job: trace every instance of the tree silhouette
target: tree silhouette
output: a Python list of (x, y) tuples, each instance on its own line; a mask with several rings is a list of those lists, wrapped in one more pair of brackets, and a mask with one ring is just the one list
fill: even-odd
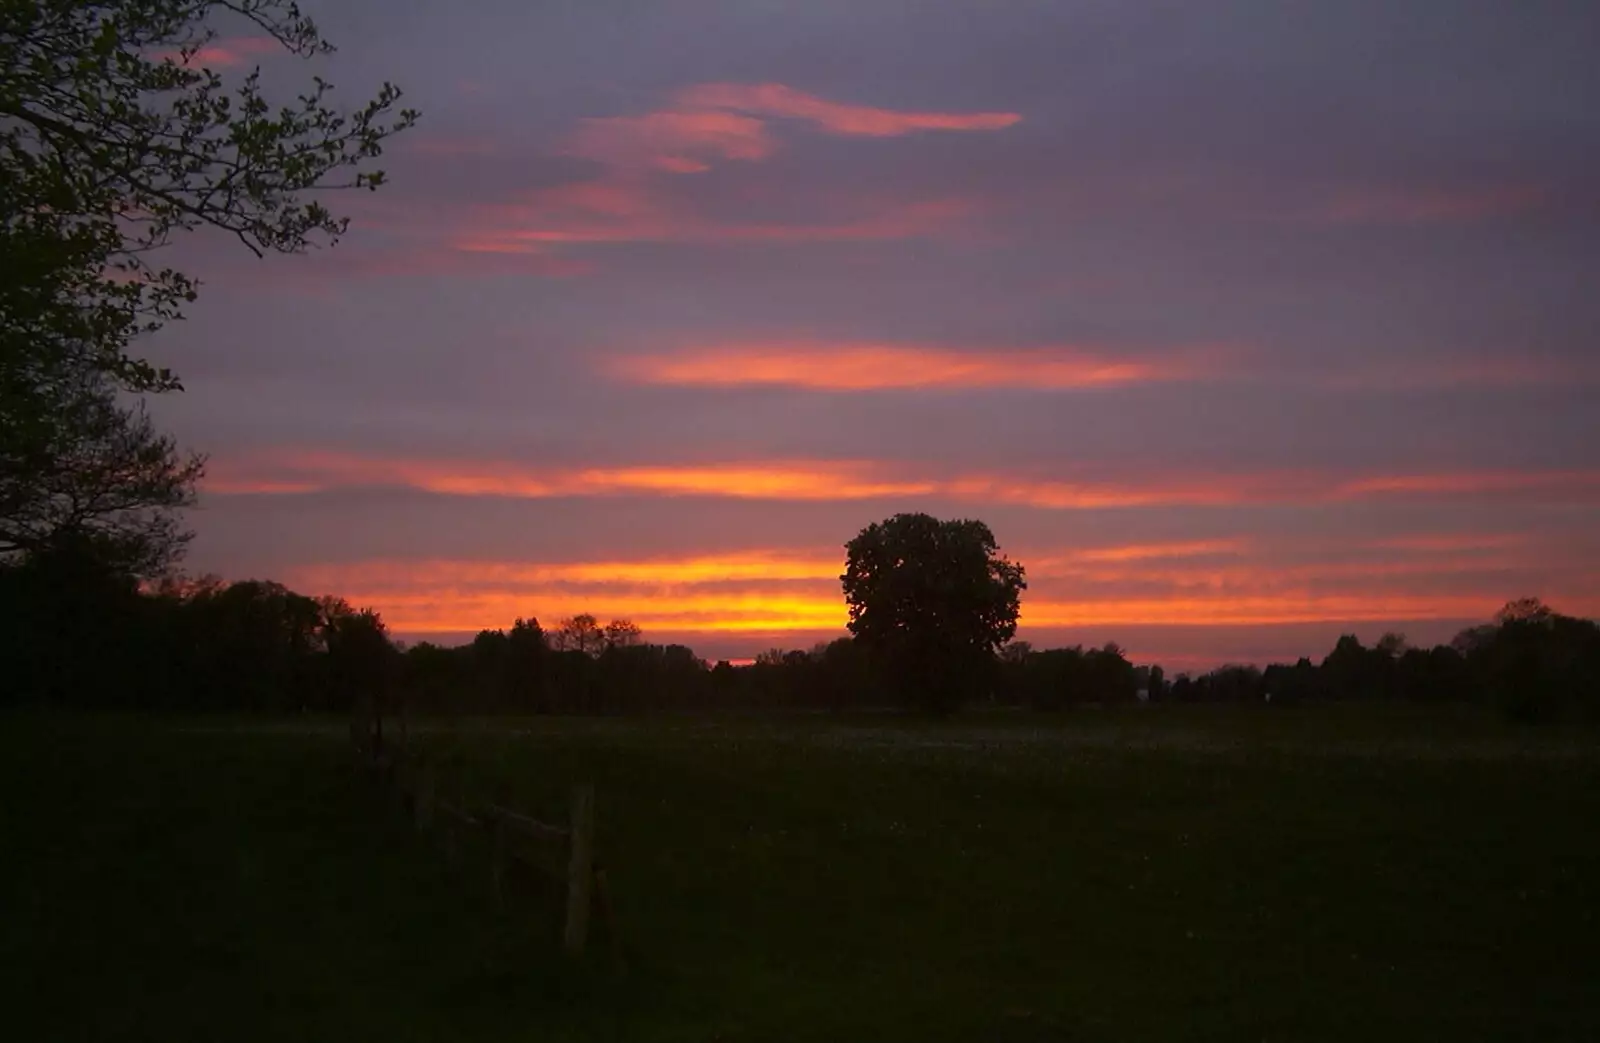
[(359, 169), (381, 154), (385, 138), (414, 124), (418, 114), (408, 109), (389, 119), (401, 93), (388, 83), (366, 106), (344, 113), (326, 104), (332, 85), (316, 77), (296, 104), (273, 111), (261, 88), (259, 68), (230, 91), (220, 76), (204, 66), (204, 47), (218, 36), (217, 19), (227, 19), (303, 58), (328, 53), (333, 48), (289, 0), (12, 0), (0, 16), (0, 198), (6, 217), (0, 252), (11, 285), (4, 299), (20, 313), (19, 339), (87, 347), (96, 366), (133, 391), (175, 387), (173, 375), (127, 355), (128, 340), (174, 317), (195, 292), (195, 281), (173, 270), (152, 268), (145, 258), (177, 232), (208, 225), (231, 233), (253, 252), (298, 252), (318, 240), (337, 240), (348, 224), (306, 193), (315, 188), (378, 188), (383, 172)]
[(642, 631), (637, 625), (627, 619), (614, 619), (607, 624), (604, 629), (604, 641), (606, 649), (626, 648), (638, 645), (642, 639)]
[(944, 713), (986, 681), (996, 650), (1014, 635), (1022, 591), (1026, 585), (1022, 566), (999, 555), (993, 533), (982, 522), (970, 520), (940, 521), (926, 514), (901, 514), (867, 527), (847, 544), (846, 570), (841, 579), (849, 611), (849, 629), (868, 651), (880, 659), (903, 698)]
[(514, 707), (525, 709), (542, 709), (542, 694), (545, 654), (548, 650), (544, 631), (535, 618), (517, 618), (507, 636), (504, 651), (504, 688)]
[(415, 122), (415, 111), (391, 115), (400, 93), (389, 84), (357, 111), (341, 112), (326, 104), (331, 86), (317, 77), (295, 104), (272, 111), (255, 70), (232, 90), (204, 64), (204, 46), (219, 34), (214, 21), (227, 18), (303, 57), (332, 50), (290, 0), (10, 0), (0, 8), (0, 301), (0, 539), (41, 546), (41, 529), (75, 527), (114, 537), (95, 544), (135, 560), (147, 572), (163, 566), (183, 543), (169, 512), (187, 503), (200, 461), (180, 458), (169, 441), (155, 437), (142, 414), (119, 407), (113, 393), (178, 390), (177, 376), (129, 353), (131, 342), (171, 322), (196, 295), (196, 280), (148, 260), (178, 232), (209, 226), (229, 232), (255, 253), (298, 253), (318, 241), (335, 241), (347, 226), (309, 193), (324, 188), (377, 188), (383, 172), (361, 169), (381, 154), (384, 140)]
[(564, 619), (560, 622), (552, 640), (553, 647), (559, 651), (579, 652), (591, 657), (598, 657), (606, 645), (605, 634), (594, 615), (585, 613)]
[(152, 576), (161, 573), (179, 554), (189, 535), (180, 528), (174, 511), (193, 503), (193, 484), (203, 469), (202, 457), (183, 457), (172, 440), (157, 435), (142, 408), (121, 406), (104, 375), (81, 370), (38, 381), (20, 376), (15, 359), (0, 363), (0, 558), (38, 553), (70, 531), (89, 535), (112, 565), (133, 575)]

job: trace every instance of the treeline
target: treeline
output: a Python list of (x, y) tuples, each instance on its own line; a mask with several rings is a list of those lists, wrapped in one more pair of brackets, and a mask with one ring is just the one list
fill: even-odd
[[(904, 691), (857, 639), (845, 637), (804, 650), (768, 650), (747, 667), (707, 663), (686, 646), (651, 644), (630, 622), (579, 615), (546, 630), (531, 617), (453, 648), (424, 643), (405, 648), (390, 640), (380, 617), (337, 598), (304, 596), (269, 581), (140, 583), (64, 546), (0, 569), (0, 672), (5, 700), (108, 709), (278, 713), (342, 713), (369, 697), (417, 714), (615, 714), (716, 709), (877, 710), (904, 704)], [(966, 695), (966, 705), (1004, 705), (1045, 711), (1120, 703), (1253, 703), (1268, 706), (1325, 701), (1481, 702), (1521, 721), (1600, 721), (1600, 627), (1529, 599), (1508, 604), (1491, 623), (1464, 631), (1449, 644), (1420, 649), (1391, 634), (1370, 648), (1348, 634), (1322, 659), (1266, 667), (1226, 666), (1200, 675), (1167, 676), (1159, 666), (1135, 666), (1120, 647), (1034, 649), (1025, 642), (1011, 641)]]

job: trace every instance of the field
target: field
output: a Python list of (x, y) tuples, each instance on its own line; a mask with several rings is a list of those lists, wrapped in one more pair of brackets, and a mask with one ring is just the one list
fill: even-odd
[(456, 870), (349, 766), (339, 724), (16, 717), (0, 720), (0, 895), (0, 999), (10, 1040), (677, 1040), (718, 1041), (1539, 1040), (1600, 1040), (1600, 741), (1510, 730), (1460, 712), (1303, 708), (1274, 712), (1186, 709), (963, 717), (950, 722), (670, 719), (473, 722), (429, 729), (419, 737), (476, 791), (506, 783), (520, 807), (557, 814), (573, 780), (597, 784), (600, 838), (631, 963), (624, 977), (605, 965), (563, 966), (547, 908), (530, 892), (497, 917), (472, 860)]

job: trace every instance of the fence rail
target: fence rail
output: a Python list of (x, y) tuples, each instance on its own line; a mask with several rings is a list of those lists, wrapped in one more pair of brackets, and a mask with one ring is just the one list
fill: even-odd
[(592, 913), (598, 916), (610, 942), (612, 961), (620, 971), (624, 963), (606, 871), (597, 858), (595, 844), (595, 793), (592, 784), (579, 784), (572, 788), (567, 826), (546, 822), (508, 806), (503, 795), (478, 807), (470, 806), (457, 788), (455, 801), (441, 799), (436, 763), (424, 753), (410, 751), (404, 737), (398, 744), (385, 743), (380, 719), (374, 713), (370, 721), (352, 720), (351, 745), (357, 762), (398, 795), (419, 832), (438, 834), (452, 865), (462, 861), (460, 835), (471, 830), (487, 834), (489, 841), (489, 883), (497, 908), (507, 910), (507, 871), (513, 860), (547, 874), (551, 865), (528, 852), (529, 844), (562, 856), (554, 873), (565, 882), (566, 902), (562, 947), (569, 957), (581, 956), (587, 944)]

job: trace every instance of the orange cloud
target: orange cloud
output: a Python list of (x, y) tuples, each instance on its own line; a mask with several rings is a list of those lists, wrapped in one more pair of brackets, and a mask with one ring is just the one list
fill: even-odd
[(1364, 593), (1317, 594), (1295, 593), (1201, 597), (1171, 597), (1085, 601), (1023, 601), (1019, 625), (1038, 628), (1153, 625), (1198, 626), (1258, 626), (1306, 623), (1485, 618), (1504, 597), (1500, 592), (1472, 594), (1424, 595), (1411, 596)]
[(382, 485), (403, 486), (446, 495), (539, 498), (620, 495), (702, 496), (783, 501), (840, 501), (908, 497), (1065, 509), (1190, 505), (1340, 502), (1399, 496), (1418, 497), (1526, 493), (1587, 502), (1600, 494), (1600, 472), (1469, 472), (1339, 479), (1313, 473), (1154, 475), (1144, 481), (1092, 478), (1072, 482), (1029, 475), (998, 474), (939, 476), (886, 462), (862, 460), (786, 460), (581, 468), (533, 466), (512, 461), (385, 458), (325, 450), (281, 450), (213, 461), (205, 486), (211, 493), (262, 493)]
[(922, 131), (986, 131), (1003, 129), (1017, 124), (1022, 118), (1019, 113), (1005, 112), (958, 113), (902, 111), (832, 102), (777, 83), (756, 84), (710, 83), (683, 89), (676, 97), (678, 104), (693, 109), (726, 110), (810, 121), (828, 132), (843, 135), (881, 137), (900, 136)]
[(1088, 565), (1241, 555), (1249, 546), (1248, 541), (1241, 539), (1186, 541), (1084, 548), (1057, 555), (1036, 556), (1027, 559), (1031, 573), (1038, 574), (1064, 569), (1074, 574)]
[(214, 462), (205, 487), (212, 493), (265, 493), (292, 486), (299, 492), (348, 486), (399, 485), (447, 495), (537, 498), (631, 494), (688, 495), (780, 500), (845, 500), (931, 493), (938, 488), (935, 482), (889, 478), (871, 463), (855, 461), (797, 461), (599, 468), (541, 469), (497, 461), (398, 460), (324, 451), (261, 454), (247, 459)]
[(1358, 479), (1341, 484), (1339, 491), (1344, 498), (1360, 498), (1372, 495), (1415, 493), (1445, 494), (1540, 491), (1600, 492), (1600, 472), (1566, 470), (1559, 471), (1458, 472), (1454, 473), (1392, 475)]
[(391, 587), (399, 579), (406, 586), (488, 585), (502, 588), (535, 587), (554, 584), (609, 586), (722, 584), (754, 580), (770, 582), (825, 581), (836, 585), (843, 568), (843, 549), (835, 553), (789, 550), (751, 550), (673, 558), (542, 563), (519, 561), (462, 561), (458, 560), (370, 561), (300, 570), (297, 575), (310, 578), (313, 586)]
[(1128, 362), (1091, 349), (1072, 346), (986, 351), (899, 344), (853, 344), (825, 345), (780, 343), (706, 348), (667, 354), (623, 356), (608, 363), (610, 372), (625, 379), (652, 384), (724, 387), (767, 385), (838, 391), (909, 389), (1024, 387), (1051, 389), (1111, 387), (1186, 377), (1198, 371), (1193, 365), (1173, 358)]
[(1389, 560), (1313, 562), (1308, 563), (1255, 561), (1227, 566), (1126, 566), (1057, 560), (1031, 564), (1030, 575), (1037, 579), (1065, 579), (1100, 585), (1133, 584), (1158, 584), (1170, 587), (1175, 592), (1203, 589), (1218, 592), (1278, 593), (1286, 587), (1312, 586), (1320, 588), (1333, 581), (1366, 580), (1372, 586), (1384, 579), (1476, 575), (1528, 567), (1525, 561), (1506, 557), (1488, 558), (1479, 555), (1455, 559)]

